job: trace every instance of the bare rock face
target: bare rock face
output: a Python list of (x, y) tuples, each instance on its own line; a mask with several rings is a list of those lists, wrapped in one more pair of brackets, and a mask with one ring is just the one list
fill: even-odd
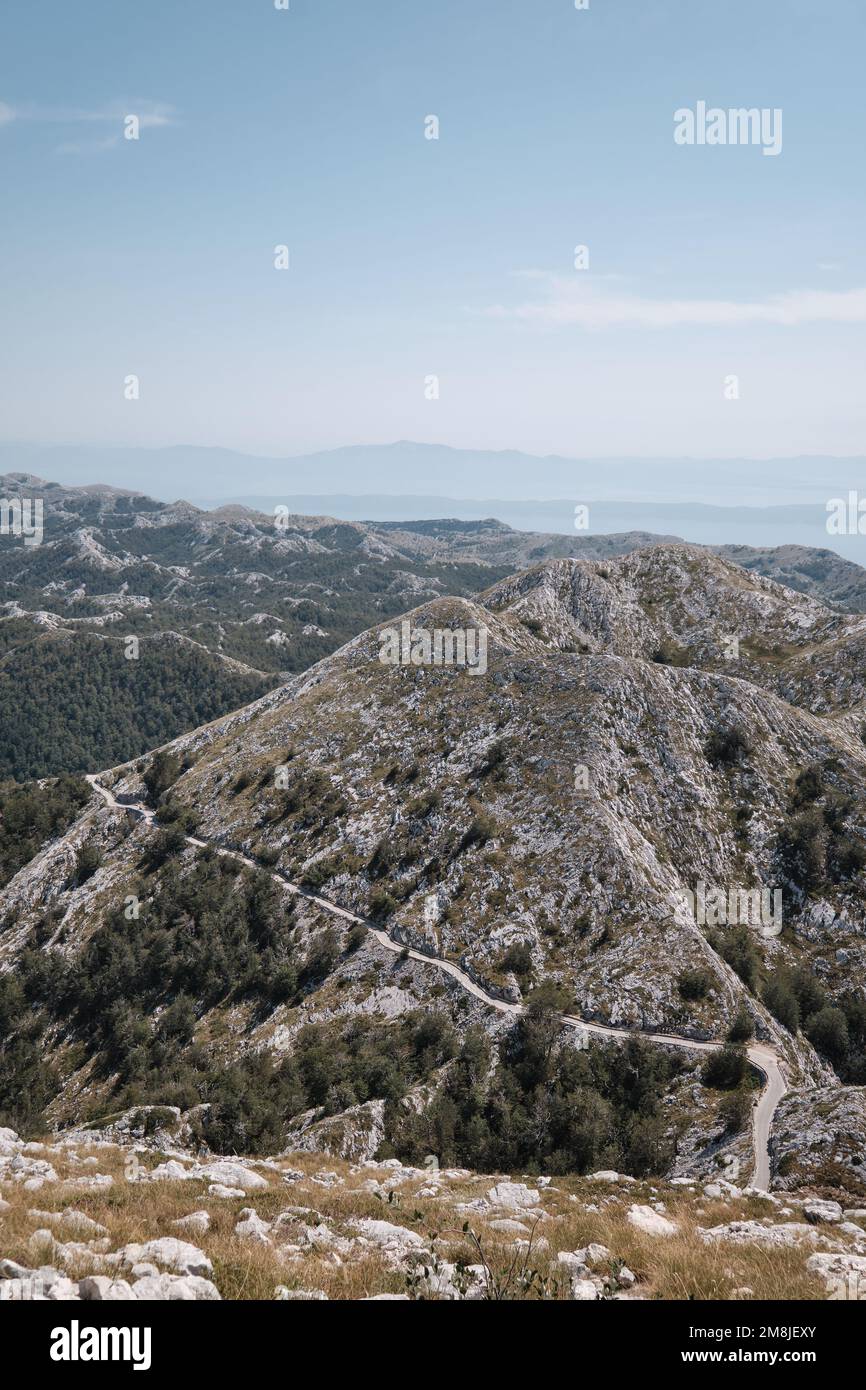
[(832, 1189), (841, 1188), (855, 1195), (866, 1194), (866, 1090), (853, 1087), (824, 1087), (819, 1089), (792, 1093), (780, 1102), (774, 1121), (772, 1142), (773, 1160), (773, 1187), (778, 1190), (792, 1190), (804, 1186)]
[(709, 1245), (721, 1241), (745, 1245), (757, 1245), (770, 1249), (798, 1246), (803, 1244), (831, 1248), (833, 1243), (817, 1231), (809, 1224), (794, 1222), (776, 1224), (750, 1220), (732, 1222), (708, 1229), (699, 1227), (698, 1236)]
[(320, 1118), (321, 1111), (310, 1111), (298, 1118), (286, 1137), (286, 1148), (291, 1150), (330, 1153), (356, 1162), (373, 1158), (381, 1145), (384, 1135), (384, 1100), (375, 1100), (346, 1109), (337, 1116)]

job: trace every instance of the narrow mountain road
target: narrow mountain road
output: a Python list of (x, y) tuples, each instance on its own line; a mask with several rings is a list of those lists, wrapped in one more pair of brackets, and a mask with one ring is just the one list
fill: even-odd
[[(465, 972), (451, 962), (406, 946), (369, 921), (303, 888), (278, 871), (264, 870), (277, 883), (290, 892), (310, 901), (329, 914), (365, 927), (383, 947), (396, 954), (407, 953), (408, 957), (433, 967), (455, 979), (465, 991), (496, 1011), (516, 1017), (523, 1013), (523, 1006), (499, 999), (489, 994)], [(749, 1060), (764, 1078), (764, 1085), (753, 1111), (753, 1141), (755, 1165), (751, 1186), (769, 1192), (770, 1182), (769, 1136), (774, 1113), (787, 1088), (778, 1051), (768, 1043), (754, 1042), (746, 1049)], [(563, 1014), (563, 1024), (580, 1032), (624, 1041), (636, 1037), (662, 1045), (677, 1047), (694, 1052), (712, 1052), (720, 1046), (720, 1041), (700, 1041), (686, 1036), (610, 1026)], [(156, 812), (136, 801), (118, 800), (110, 790), (102, 785), (95, 774), (86, 774), (86, 780), (111, 809), (128, 811), (152, 825), (157, 823)], [(211, 848), (221, 855), (231, 857), (251, 868), (262, 871), (264, 867), (240, 852), (193, 836), (185, 836), (186, 843), (197, 848)]]

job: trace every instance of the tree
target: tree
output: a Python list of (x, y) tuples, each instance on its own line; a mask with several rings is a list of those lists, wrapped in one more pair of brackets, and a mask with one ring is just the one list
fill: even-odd
[(752, 1017), (745, 1005), (741, 1004), (731, 1024), (727, 1034), (727, 1041), (736, 1044), (745, 1043), (753, 1037), (754, 1031), (754, 1025)]
[(711, 1053), (702, 1067), (702, 1082), (708, 1088), (724, 1090), (731, 1090), (740, 1085), (747, 1073), (747, 1059), (743, 1049), (732, 1044), (725, 1044), (722, 1048)]
[(151, 803), (155, 805), (163, 794), (176, 782), (182, 771), (180, 760), (167, 750), (162, 749), (156, 752), (149, 766), (144, 773), (142, 779), (146, 788)]
[(792, 1034), (797, 1034), (800, 1021), (800, 1011), (796, 997), (789, 983), (779, 974), (768, 979), (763, 991), (763, 1000), (780, 1023)]
[(805, 1030), (809, 1039), (818, 1050), (834, 1061), (843, 1061), (847, 1054), (849, 1043), (847, 1019), (844, 1012), (837, 1007), (826, 1005), (818, 1012), (808, 1018)]

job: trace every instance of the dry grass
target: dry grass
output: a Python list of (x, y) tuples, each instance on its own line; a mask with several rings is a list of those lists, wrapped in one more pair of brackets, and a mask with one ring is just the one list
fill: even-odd
[[(312, 1249), (297, 1260), (284, 1257), (277, 1248), (237, 1237), (234, 1228), (242, 1208), (251, 1207), (266, 1221), (293, 1206), (310, 1208), (309, 1225), (322, 1221), (338, 1235), (353, 1236), (351, 1220), (368, 1216), (408, 1227), (433, 1241), (440, 1258), (476, 1263), (479, 1253), (463, 1228), (467, 1218), (494, 1273), (503, 1274), (514, 1257), (513, 1235), (490, 1229), (488, 1214), (456, 1212), (456, 1204), (487, 1193), (493, 1179), (475, 1176), (443, 1181), (444, 1200), (416, 1195), (430, 1180), (425, 1176), (394, 1186), (391, 1202), (362, 1189), (371, 1176), (388, 1190), (389, 1169), (352, 1169), (348, 1163), (318, 1155), (293, 1155), (279, 1166), (304, 1171), (303, 1179), (286, 1184), (278, 1171), (261, 1168), (271, 1186), (230, 1200), (211, 1197), (204, 1181), (128, 1182), (121, 1149), (80, 1147), (78, 1154), (97, 1158), (98, 1171), (115, 1177), (112, 1188), (80, 1189), (74, 1178), (93, 1171), (55, 1149), (47, 1155), (62, 1181), (31, 1192), (9, 1182), (1, 1187), (9, 1208), (0, 1215), (0, 1254), (30, 1266), (55, 1262), (49, 1250), (35, 1251), (29, 1239), (42, 1222), (28, 1213), (35, 1209), (57, 1212), (72, 1206), (109, 1228), (109, 1249), (166, 1235), (178, 1236), (202, 1248), (214, 1264), (213, 1278), (225, 1299), (272, 1300), (277, 1286), (322, 1289), (331, 1299), (356, 1300), (378, 1293), (406, 1293), (406, 1271), (390, 1266), (380, 1250), (360, 1247), (339, 1258), (324, 1249)], [(599, 1242), (612, 1252), (611, 1274), (623, 1262), (634, 1272), (641, 1297), (670, 1300), (725, 1300), (744, 1287), (758, 1299), (826, 1299), (824, 1285), (805, 1271), (810, 1247), (767, 1251), (756, 1246), (701, 1242), (696, 1228), (738, 1219), (780, 1218), (767, 1201), (756, 1198), (712, 1201), (679, 1188), (641, 1183), (621, 1187), (562, 1177), (541, 1193), (547, 1217), (536, 1224), (534, 1240), (543, 1239), (531, 1262), (550, 1283), (549, 1296), (566, 1298), (569, 1290), (556, 1254)], [(637, 1231), (625, 1218), (631, 1203), (663, 1200), (680, 1229), (676, 1237), (658, 1238)], [(198, 1209), (208, 1209), (213, 1222), (207, 1235), (184, 1231), (171, 1223)], [(313, 1180), (322, 1171), (338, 1172), (341, 1182), (329, 1188)], [(89, 1272), (86, 1259), (68, 1268), (73, 1277)], [(163, 1155), (147, 1155), (143, 1164), (151, 1168)], [(65, 1231), (56, 1233), (61, 1241), (80, 1238)]]

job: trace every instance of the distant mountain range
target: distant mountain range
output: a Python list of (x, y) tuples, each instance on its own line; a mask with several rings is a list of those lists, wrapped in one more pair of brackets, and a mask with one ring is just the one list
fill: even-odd
[[(13, 535), (0, 536), (0, 720), (4, 729), (0, 776), (33, 777), (120, 762), (253, 698), (332, 652), (365, 628), (425, 600), (445, 596), (472, 597), (497, 580), (553, 559), (571, 557), (602, 561), (669, 539), (639, 529), (611, 535), (538, 533), (512, 529), (495, 518), (346, 522), (322, 514), (271, 514), (236, 505), (206, 511), (185, 502), (163, 503), (145, 495), (98, 484), (72, 489), (24, 474), (0, 475), (0, 497), (43, 498), (44, 542), (30, 548)], [(790, 545), (774, 549), (731, 545), (718, 550), (736, 563), (845, 612), (866, 612), (866, 571), (829, 551)], [(126, 658), (128, 639), (139, 641), (138, 659)]]
[(739, 543), (763, 546), (796, 543), (829, 547), (857, 562), (866, 554), (866, 537), (830, 537), (826, 530), (826, 502), (866, 483), (866, 457), (807, 456), (775, 459), (685, 459), (536, 457), (516, 451), (457, 449), (442, 445), (402, 441), (384, 445), (359, 445), (295, 457), (265, 458), (218, 448), (179, 446), (160, 449), (98, 446), (0, 445), (0, 471), (23, 471), (79, 486), (93, 479), (168, 499), (182, 496), (207, 507), (237, 500), (267, 511), (280, 502), (297, 511), (371, 521), (452, 515), (465, 520), (493, 515), (519, 529), (572, 533), (575, 503), (591, 504), (589, 529), (594, 534), (633, 530), (682, 535), (687, 540), (708, 544)]

